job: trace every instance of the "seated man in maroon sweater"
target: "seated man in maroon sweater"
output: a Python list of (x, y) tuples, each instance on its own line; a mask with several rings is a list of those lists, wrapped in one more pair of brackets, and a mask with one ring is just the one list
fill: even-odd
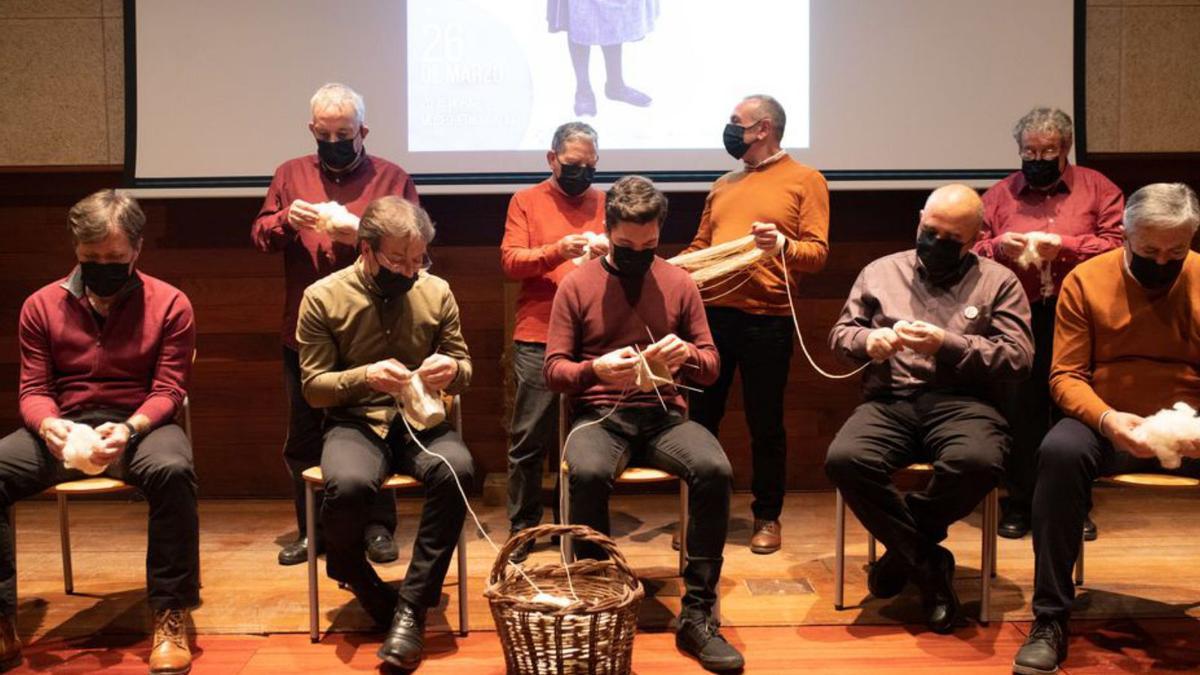
[[(719, 359), (709, 329), (698, 289), (687, 273), (654, 256), (668, 201), (648, 180), (636, 175), (620, 179), (606, 194), (605, 217), (610, 253), (587, 262), (562, 282), (554, 300), (548, 333), (544, 374), (548, 389), (571, 397), (574, 425), (563, 453), (569, 469), (571, 521), (609, 532), (607, 503), (616, 476), (632, 462), (665, 470), (686, 480), (690, 490), (684, 594), (676, 641), (680, 649), (697, 658), (706, 669), (717, 671), (741, 669), (744, 658), (719, 634), (719, 623), (713, 612), (722, 564), (729, 512), (732, 469), (717, 439), (700, 425), (686, 419), (686, 399), (670, 381), (657, 383), (657, 391), (640, 389), (635, 381), (644, 359), (702, 386), (713, 383), (719, 371)], [(576, 552), (585, 557), (601, 556), (598, 548), (581, 543)]]
[(173, 421), (184, 403), (195, 343), (194, 313), (186, 296), (176, 288), (135, 270), (145, 217), (134, 199), (105, 189), (82, 200), (70, 210), (69, 221), (79, 265), (66, 277), (38, 290), (24, 302), (19, 319), (20, 374), (19, 403), (24, 427), (0, 440), (0, 659), (9, 664), (20, 660), (20, 645), (14, 633), (17, 577), (9, 512), (14, 503), (59, 483), (88, 477), (82, 470), (64, 466), (64, 448), (80, 446), (76, 439), (96, 434), (82, 447), (91, 454), (88, 468), (137, 486), (149, 503), (147, 574), (149, 604), (154, 613), (154, 638), (148, 666), (151, 673), (186, 673), (192, 661), (184, 628), (189, 609), (199, 603), (198, 519), (192, 449), (184, 431)]

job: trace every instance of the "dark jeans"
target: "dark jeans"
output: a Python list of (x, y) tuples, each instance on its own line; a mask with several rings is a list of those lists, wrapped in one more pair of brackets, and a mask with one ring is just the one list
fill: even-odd
[[(103, 474), (128, 482), (145, 494), (149, 509), (146, 579), (149, 605), (153, 610), (190, 608), (199, 604), (199, 528), (197, 508), (197, 486), (191, 446), (181, 427), (170, 423), (152, 431), (122, 454)], [(12, 617), (17, 608), (14, 540), (9, 521), (9, 510), (17, 501), (37, 494), (56, 484), (90, 477), (80, 471), (65, 468), (62, 462), (51, 455), (41, 439), (23, 428), (0, 440), (0, 614)], [(74, 421), (97, 426), (105, 422), (124, 420), (127, 414), (93, 410), (69, 417)]]
[[(305, 498), (305, 484), (301, 474), (306, 470), (321, 463), (322, 450), (324, 443), (323, 435), (324, 415), (323, 411), (311, 407), (303, 397), (298, 352), (285, 346), (283, 350), (284, 384), (289, 403), (289, 419), (288, 432), (283, 451), (285, 463), (292, 477), (295, 512), (299, 536), (303, 537), (306, 531)], [(368, 535), (392, 534), (397, 527), (395, 495), (391, 490), (379, 494), (371, 510)], [(316, 505), (319, 512), (323, 494), (318, 491)], [(322, 536), (320, 523), (318, 523), (318, 539)]]
[(721, 368), (717, 381), (700, 393), (692, 393), (689, 398), (691, 419), (704, 426), (714, 437), (718, 435), (735, 369), (740, 369), (744, 412), (751, 436), (753, 512), (755, 519), (777, 520), (781, 514), (786, 486), (786, 436), (783, 421), (784, 396), (793, 348), (793, 327), (791, 317), (755, 315), (729, 308), (715, 307), (705, 309), (709, 325), (720, 356)]
[(1090, 427), (1073, 418), (1064, 418), (1054, 425), (1038, 449), (1036, 458), (1038, 475), (1033, 500), (1032, 525), (1035, 565), (1033, 610), (1036, 617), (1069, 618), (1074, 598), (1073, 568), (1080, 552), (1083, 525), (1091, 503), (1092, 484), (1098, 477), (1119, 473), (1142, 472), (1200, 476), (1200, 461), (1185, 457), (1180, 469), (1167, 471), (1154, 458), (1138, 458), (1119, 450)]
[[(957, 394), (926, 392), (910, 398), (866, 401), (856, 408), (830, 445), (825, 465), (827, 475), (842, 494), (846, 503), (863, 524), (889, 550), (900, 554), (911, 564), (921, 564), (934, 546), (945, 539), (949, 525), (969, 514), (1000, 480), (1009, 445), (1006, 420), (992, 406), (976, 398)], [(902, 494), (892, 482), (892, 473), (915, 462), (932, 463), (934, 474), (924, 490)]]
[(321, 515), (325, 528), (328, 576), (349, 583), (367, 582), (377, 578), (365, 556), (364, 533), (383, 481), (392, 473), (402, 473), (416, 478), (424, 487), (425, 497), (409, 566), (399, 594), (407, 602), (418, 607), (433, 607), (438, 603), (443, 582), (466, 516), (466, 505), (453, 477), (456, 473), (466, 491), (472, 486), (474, 468), (471, 456), (458, 434), (446, 423), (417, 434), (418, 438), (430, 451), (446, 458), (454, 470), (437, 458), (422, 451), (408, 434), (402, 422), (396, 421), (386, 440), (364, 427), (336, 424), (327, 429), (321, 465), (325, 481), (325, 498)]
[[(728, 524), (732, 471), (726, 455), (715, 437), (697, 423), (688, 421), (678, 412), (665, 413), (659, 408), (623, 408), (598, 424), (593, 424), (572, 433), (564, 453), (569, 469), (571, 522), (589, 526), (605, 534), (610, 532), (608, 502), (616, 477), (630, 464), (653, 467), (680, 477), (689, 485), (689, 524), (686, 536), (688, 559), (684, 574), (685, 592), (682, 602), (684, 615), (709, 615), (715, 602)], [(577, 426), (601, 418), (607, 411), (584, 409), (573, 423)], [(601, 557), (599, 547), (579, 541), (576, 549), (579, 557)]]
[(1004, 384), (1000, 408), (1009, 421), (1012, 434), (1012, 449), (1007, 461), (1004, 481), (1009, 497), (1006, 509), (1027, 514), (1031, 512), (1035, 478), (1034, 459), (1037, 449), (1052, 425), (1052, 419), (1060, 416), (1050, 396), (1049, 379), (1055, 321), (1056, 297), (1031, 302), (1034, 357), (1030, 377), (1024, 381)]
[(543, 375), (545, 344), (514, 341), (513, 368), (517, 383), (513, 414), (510, 426), (508, 457), (508, 514), (511, 530), (515, 531), (538, 525), (542, 519), (541, 481), (547, 453), (556, 454), (558, 415), (558, 396), (546, 388)]

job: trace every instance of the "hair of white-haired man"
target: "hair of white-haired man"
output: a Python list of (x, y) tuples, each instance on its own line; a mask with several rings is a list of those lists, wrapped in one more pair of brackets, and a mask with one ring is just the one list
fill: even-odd
[(346, 85), (339, 83), (327, 83), (319, 88), (310, 99), (310, 108), (314, 117), (328, 111), (341, 112), (348, 108), (353, 110), (356, 125), (361, 127), (365, 121), (365, 104), (362, 96)]

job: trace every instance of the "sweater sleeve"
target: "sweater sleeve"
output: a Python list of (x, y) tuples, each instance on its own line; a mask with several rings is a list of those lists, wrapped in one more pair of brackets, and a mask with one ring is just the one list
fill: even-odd
[(1093, 368), (1092, 319), (1083, 294), (1083, 283), (1073, 270), (1064, 280), (1057, 305), (1053, 353), (1050, 375), (1050, 387), (1053, 400), (1064, 413), (1098, 430), (1100, 416), (1111, 407), (1102, 400), (1091, 385)]
[(786, 263), (793, 274), (813, 273), (820, 271), (824, 267), (828, 254), (829, 213), (829, 193), (826, 179), (818, 171), (811, 171), (803, 179), (800, 190), (799, 220), (797, 238), (788, 239), (784, 249)]
[(18, 336), (20, 359), (19, 409), (25, 426), (36, 435), (44, 419), (59, 416), (60, 412), (53, 385), (55, 378), (51, 349), (49, 327), (38, 295), (26, 300), (21, 310), (18, 325)]
[(135, 413), (148, 417), (151, 429), (161, 426), (172, 420), (180, 409), (186, 396), (196, 344), (196, 332), (193, 309), (186, 295), (180, 292), (173, 300), (166, 314), (163, 327), (159, 354), (149, 394)]
[(501, 264), (504, 274), (509, 278), (515, 280), (538, 277), (547, 274), (566, 261), (558, 252), (557, 242), (535, 242), (534, 225), (531, 221), (531, 216), (519, 194), (512, 196), (508, 208), (504, 233), (501, 245)]
[(679, 284), (682, 295), (682, 308), (680, 324), (684, 327), (685, 332), (681, 337), (688, 343), (689, 355), (686, 365), (695, 366), (687, 368), (680, 373), (699, 386), (708, 386), (715, 382), (719, 375), (720, 369), (719, 354), (712, 338), (698, 287), (688, 278)]
[(548, 331), (543, 372), (547, 388), (556, 393), (579, 394), (599, 382), (591, 360), (578, 361), (578, 355), (582, 318), (577, 286), (574, 281), (579, 275), (570, 275), (560, 288), (554, 298)]

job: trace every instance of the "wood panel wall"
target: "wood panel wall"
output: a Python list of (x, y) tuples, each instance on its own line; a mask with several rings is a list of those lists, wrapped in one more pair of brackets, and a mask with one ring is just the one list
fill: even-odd
[[(290, 490), (280, 453), (285, 431), (286, 410), (282, 389), (279, 331), (283, 286), (281, 257), (259, 253), (250, 245), (249, 228), (261, 201), (256, 198), (143, 200), (148, 220), (140, 268), (185, 290), (196, 308), (199, 350), (191, 389), (197, 468), (204, 497), (284, 496)], [(508, 195), (428, 196), (423, 202), (439, 226), (433, 247), (434, 273), (449, 280), (461, 306), (465, 336), (475, 361), (475, 383), (464, 398), (466, 439), (484, 474), (505, 471), (505, 408), (503, 356), (511, 310), (506, 307), (506, 286), (497, 258)], [(66, 170), (0, 170), (0, 221), (5, 237), (0, 252), (0, 434), (19, 426), (16, 395), (18, 373), (15, 329), (21, 303), (31, 292), (69, 272), (73, 262), (65, 222), (67, 208), (94, 189), (119, 185), (120, 171), (112, 166)], [(831, 254), (824, 272), (800, 280), (799, 322), (808, 347), (819, 365), (828, 370), (845, 370), (829, 356), (825, 338), (860, 267), (877, 257), (910, 246), (925, 193), (916, 191), (839, 191), (832, 194)], [(789, 451), (788, 486), (794, 489), (826, 487), (821, 465), (829, 441), (859, 399), (857, 377), (835, 383), (816, 375), (797, 348), (792, 364), (786, 406)], [(1127, 191), (1152, 180), (1199, 180), (1196, 157), (1105, 157), (1096, 159)], [(738, 489), (748, 488), (750, 476), (749, 444), (739, 392), (735, 387), (721, 438), (733, 465)], [(705, 195), (698, 193), (670, 193), (670, 211), (664, 232), (665, 252), (677, 250), (693, 233)]]

